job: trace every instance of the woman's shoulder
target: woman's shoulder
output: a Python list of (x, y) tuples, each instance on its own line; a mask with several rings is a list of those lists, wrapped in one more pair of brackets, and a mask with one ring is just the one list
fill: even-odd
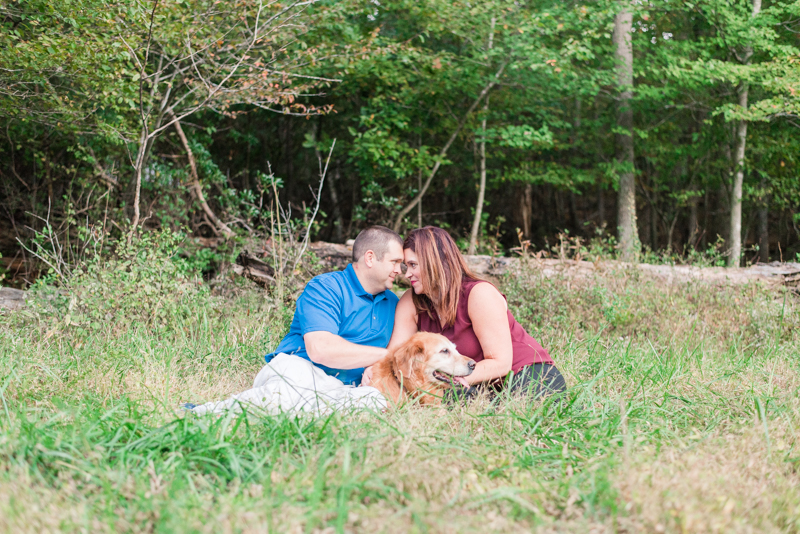
[(397, 307), (398, 311), (409, 313), (416, 316), (416, 308), (413, 301), (413, 289), (407, 289), (398, 300)]
[(499, 292), (491, 282), (485, 280), (479, 279), (472, 279), (464, 278), (461, 285), (462, 293), (471, 293), (476, 290), (480, 293), (481, 292), (491, 291), (493, 290)]
[(461, 294), (470, 294), (475, 287), (482, 285), (491, 285), (491, 283), (484, 280), (478, 279), (473, 279), (465, 277), (462, 278), (461, 287)]
[(469, 293), (478, 295), (493, 294), (502, 295), (498, 289), (491, 282), (483, 280), (465, 280), (462, 284), (462, 289), (469, 291)]
[(470, 311), (480, 311), (486, 306), (500, 305), (506, 309), (506, 303), (505, 298), (501, 292), (490, 282), (481, 280), (476, 281), (470, 281), (470, 286), (462, 285), (464, 289), (469, 291), (469, 300), (468, 304)]
[(400, 302), (403, 302), (412, 301), (412, 299), (413, 289), (406, 289), (399, 298)]

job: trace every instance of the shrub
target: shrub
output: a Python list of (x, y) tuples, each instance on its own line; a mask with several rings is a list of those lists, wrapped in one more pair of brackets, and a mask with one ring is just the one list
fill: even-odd
[(58, 287), (47, 276), (32, 286), (32, 292), (41, 310), (51, 312), (66, 326), (74, 326), (80, 331), (108, 329), (115, 331), (124, 330), (131, 324), (157, 330), (182, 328), (194, 321), (199, 308), (210, 305), (207, 287), (202, 284), (197, 268), (203, 263), (178, 257), (179, 247), (185, 237), (182, 233), (165, 230), (145, 233), (129, 242), (123, 238), (113, 245), (113, 253), (110, 258), (95, 256), (82, 265), (75, 266), (68, 277), (61, 280)]

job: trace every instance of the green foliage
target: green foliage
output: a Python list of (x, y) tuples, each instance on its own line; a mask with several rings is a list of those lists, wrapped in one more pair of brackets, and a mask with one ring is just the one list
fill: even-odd
[(637, 318), (635, 310), (640, 309), (639, 302), (641, 296), (637, 291), (633, 290), (628, 286), (623, 294), (615, 293), (610, 293), (605, 287), (596, 287), (593, 292), (593, 302), (599, 302), (603, 317), (612, 328), (622, 328), (632, 325)]
[(546, 124), (539, 129), (534, 128), (526, 125), (516, 126), (512, 125), (494, 129), (487, 129), (485, 133), (487, 140), (492, 140), (500, 146), (513, 148), (528, 149), (541, 146), (548, 147), (553, 146), (553, 136)]
[[(478, 245), (474, 254), (487, 255), (494, 257), (503, 255), (503, 226), (507, 221), (506, 217), (499, 215), (494, 218), (493, 222), (490, 222), (490, 214), (485, 210), (481, 217), (481, 221), (477, 238)], [(469, 237), (456, 238), (456, 243), (462, 253), (466, 254), (469, 248)]]
[[(0, 65), (7, 67), (0, 88), (0, 115), (23, 121), (42, 122), (69, 130), (76, 127), (94, 129), (99, 134), (113, 136), (113, 129), (120, 126), (120, 118), (135, 108), (135, 88), (126, 81), (137, 73), (132, 59), (116, 35), (126, 17), (135, 18), (138, 8), (132, 4), (127, 8), (102, 0), (78, 0), (66, 2), (57, 0), (11, 1), (4, 3), (1, 13), (3, 17), (0, 35)], [(115, 14), (123, 18), (114, 21)]]
[[(422, 200), (423, 222), (447, 226), (455, 236), (467, 235), (476, 201), (480, 143), (485, 140), (488, 186), (484, 204), (490, 219), (504, 217), (498, 251), (517, 246), (516, 227), (536, 249), (548, 251), (561, 232), (591, 242), (594, 228), (614, 228), (616, 181), (623, 167), (617, 160), (616, 64), (611, 37), (617, 5), (495, 0), (477, 3), (408, 0), (319, 2), (304, 6), (237, 1), (192, 0), (144, 5), (126, 0), (37, 0), (6, 2), (0, 9), (0, 66), (6, 74), (0, 82), (0, 170), (4, 177), (0, 197), (8, 223), (26, 244), (44, 227), (38, 216), (60, 229), (64, 220), (104, 221), (104, 230), (122, 233), (132, 216), (134, 165), (142, 170), (142, 216), (148, 229), (189, 227), (194, 237), (212, 238), (215, 233), (192, 192), (186, 152), (169, 122), (169, 109), (181, 117), (210, 209), (239, 233), (262, 234), (276, 198), (259, 176), (281, 176), (283, 204), (299, 213), (315, 202), (319, 156), (337, 139), (320, 205), (325, 217), (315, 222), (314, 238), (346, 240), (367, 224), (388, 223), (413, 199), (437, 162), (441, 165)], [(635, 83), (633, 101), (635, 162), (637, 209), (641, 242), (649, 249), (647, 262), (694, 262), (728, 232), (735, 122), (749, 121), (745, 159), (743, 240), (754, 251), (757, 210), (767, 208), (771, 259), (792, 258), (800, 246), (799, 172), (797, 7), (790, 3), (765, 4), (754, 18), (750, 0), (632, 4)], [(258, 9), (270, 25), (269, 37), (250, 43)], [(503, 66), (502, 74), (483, 100), (466, 112)], [(747, 82), (749, 106), (742, 109), (734, 95)], [(439, 153), (462, 123), (462, 128), (440, 162)]]
[(48, 285), (48, 278), (41, 279), (32, 289), (41, 307), (58, 317), (58, 323), (68, 329), (74, 328), (80, 336), (99, 331), (115, 331), (142, 327), (155, 331), (173, 331), (183, 329), (196, 321), (199, 309), (208, 307), (208, 288), (201, 283), (200, 272), (216, 257), (205, 249), (186, 259), (177, 255), (186, 235), (167, 231), (143, 234), (129, 243), (123, 239), (114, 244), (111, 258), (95, 257), (74, 269), (66, 279), (61, 279), (58, 286)]
[(524, 162), (518, 167), (510, 169), (496, 181), (496, 185), (505, 182), (517, 182), (541, 185), (546, 184), (558, 187), (560, 189), (578, 191), (582, 185), (594, 182), (597, 178), (597, 172), (589, 171), (550, 162), (534, 161), (532, 162)]
[(188, 278), (196, 278), (198, 274), (210, 272), (223, 261), (227, 257), (222, 253), (211, 248), (197, 247), (193, 250), (186, 250), (182, 248), (175, 252), (173, 261), (178, 264), (180, 274)]

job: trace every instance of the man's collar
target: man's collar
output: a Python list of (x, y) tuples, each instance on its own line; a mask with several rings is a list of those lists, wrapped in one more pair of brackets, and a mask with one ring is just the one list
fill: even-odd
[(354, 267), (352, 263), (350, 263), (345, 270), (345, 274), (354, 290), (354, 293), (358, 296), (367, 296), (372, 297), (372, 295), (364, 289), (355, 271)]
[(354, 290), (354, 293), (358, 296), (365, 296), (373, 298), (377, 301), (382, 300), (386, 298), (386, 290), (374, 295), (366, 291), (358, 278), (352, 263), (350, 263), (345, 270), (345, 274)]

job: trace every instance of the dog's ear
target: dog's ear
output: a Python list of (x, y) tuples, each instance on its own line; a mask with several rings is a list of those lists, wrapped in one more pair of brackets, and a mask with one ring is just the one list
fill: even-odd
[(417, 362), (424, 359), (425, 346), (422, 340), (414, 339), (406, 343), (395, 352), (395, 364), (402, 375), (407, 379), (413, 376), (414, 367)]

